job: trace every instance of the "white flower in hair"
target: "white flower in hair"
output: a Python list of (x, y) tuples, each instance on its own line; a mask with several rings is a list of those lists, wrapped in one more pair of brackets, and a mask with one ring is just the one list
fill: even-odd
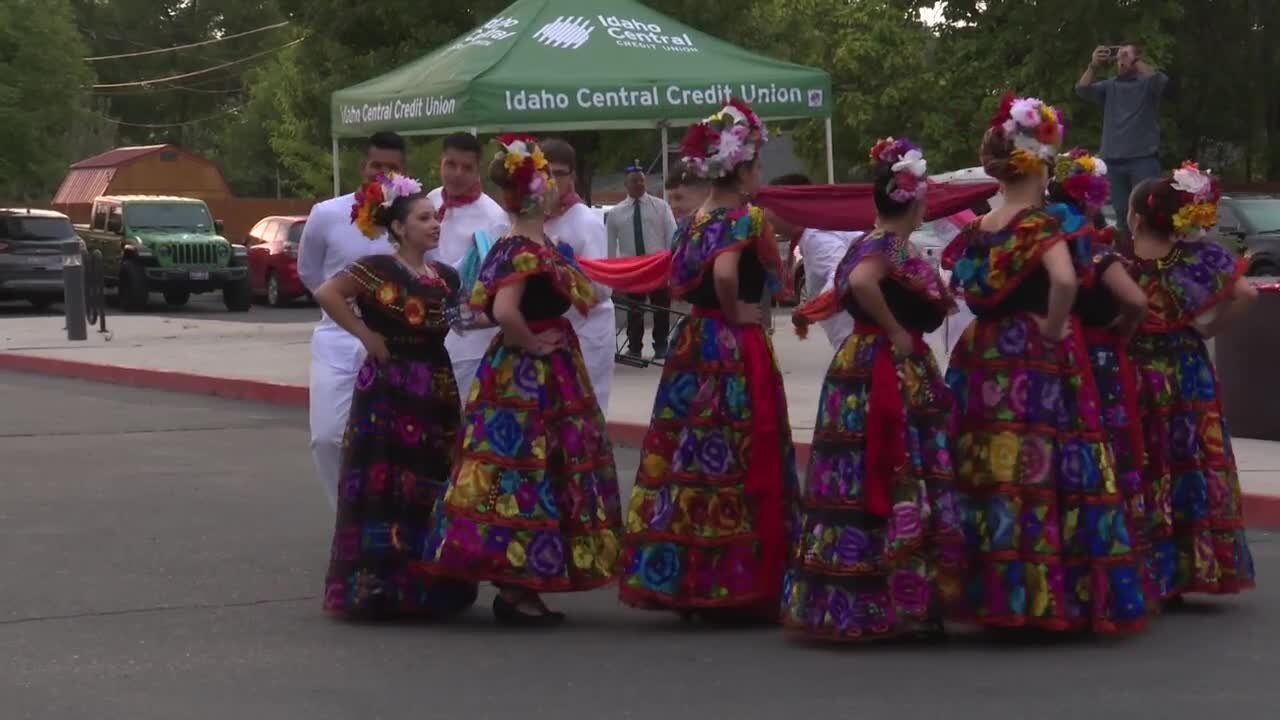
[(1103, 160), (1095, 157), (1094, 159), (1094, 169), (1093, 174), (1096, 176), (1102, 176), (1107, 174), (1108, 170), (1107, 166)]
[(1179, 191), (1189, 193), (1198, 200), (1207, 195), (1211, 188), (1211, 178), (1205, 173), (1197, 169), (1183, 167), (1174, 171), (1172, 187)]
[(1033, 98), (1027, 98), (1015, 101), (1010, 110), (1010, 116), (1017, 124), (1025, 128), (1033, 128), (1039, 125), (1042, 119), (1039, 107), (1041, 102)]
[(736, 108), (730, 105), (726, 105), (722, 110), (723, 114), (727, 115), (732, 119), (734, 123), (746, 123), (747, 119), (745, 115)]
[(527, 144), (522, 140), (517, 140), (507, 147), (508, 151), (519, 155), (525, 155), (529, 152)]
[(917, 177), (923, 177), (927, 169), (927, 162), (922, 155), (921, 151), (913, 149), (904, 154), (900, 160), (893, 164), (892, 169), (895, 173), (905, 170), (909, 171)]

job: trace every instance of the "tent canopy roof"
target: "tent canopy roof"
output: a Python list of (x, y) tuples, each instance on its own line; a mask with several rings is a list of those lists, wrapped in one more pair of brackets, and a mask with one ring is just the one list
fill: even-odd
[(761, 56), (696, 31), (633, 0), (518, 0), (484, 25), (429, 54), (378, 77), (334, 93), (330, 104), (334, 137), (360, 137), (382, 129), (408, 134), (431, 134), (474, 129), (482, 132), (646, 128), (688, 125), (719, 109), (731, 95), (744, 99), (768, 120), (829, 117), (831, 108), (831, 82), (826, 72)]

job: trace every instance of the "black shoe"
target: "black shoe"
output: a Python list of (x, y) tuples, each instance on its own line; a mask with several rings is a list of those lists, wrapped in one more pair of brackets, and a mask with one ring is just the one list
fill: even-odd
[(668, 354), (668, 348), (665, 346), (655, 347), (654, 356), (654, 360), (662, 360), (666, 358)]
[(642, 355), (642, 353), (638, 346), (634, 345), (629, 345), (625, 351), (625, 355), (629, 357), (635, 358), (639, 359)]
[(494, 599), (492, 611), (499, 624), (514, 627), (553, 627), (562, 624), (566, 618), (565, 614), (548, 610), (538, 614), (529, 614), (522, 611), (517, 606), (505, 600), (502, 596), (498, 595)]

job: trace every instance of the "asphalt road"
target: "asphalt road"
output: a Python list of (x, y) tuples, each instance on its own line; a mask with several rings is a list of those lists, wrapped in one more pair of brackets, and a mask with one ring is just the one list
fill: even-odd
[[(511, 632), (494, 627), (487, 609), (490, 594), (464, 619), (447, 625), (351, 625), (329, 620), (319, 610), (331, 517), (309, 466), (305, 413), (179, 395), (0, 373), (0, 717), (58, 720), (452, 718), (707, 720), (801, 718), (935, 719), (1263, 718), (1276, 716), (1280, 651), (1279, 543), (1269, 534), (1252, 536), (1262, 588), (1241, 598), (1206, 601), (1161, 620), (1137, 638), (1015, 641), (961, 630), (944, 646), (815, 647), (786, 639), (774, 630), (689, 630), (668, 616), (623, 610), (611, 590), (549, 599), (570, 615), (570, 625), (551, 632)], [(619, 451), (620, 474), (629, 480), (637, 460), (634, 451)]]
[[(256, 300), (249, 313), (229, 313), (224, 306), (220, 292), (212, 292), (192, 296), (187, 305), (181, 308), (169, 308), (158, 293), (152, 293), (146, 314), (169, 317), (197, 317), (215, 319), (222, 317), (266, 323), (315, 323), (321, 317), (318, 307), (301, 299), (281, 308), (271, 307)], [(63, 316), (64, 310), (60, 303), (45, 311), (38, 311), (25, 301), (0, 301), (0, 321), (7, 317)], [(109, 297), (108, 320), (123, 313)]]

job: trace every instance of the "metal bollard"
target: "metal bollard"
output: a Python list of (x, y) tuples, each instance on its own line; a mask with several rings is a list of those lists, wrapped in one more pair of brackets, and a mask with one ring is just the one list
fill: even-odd
[(85, 270), (82, 260), (82, 248), (80, 240), (69, 240), (62, 243), (64, 283), (64, 307), (68, 340), (83, 341), (87, 339), (87, 333), (85, 309)]

